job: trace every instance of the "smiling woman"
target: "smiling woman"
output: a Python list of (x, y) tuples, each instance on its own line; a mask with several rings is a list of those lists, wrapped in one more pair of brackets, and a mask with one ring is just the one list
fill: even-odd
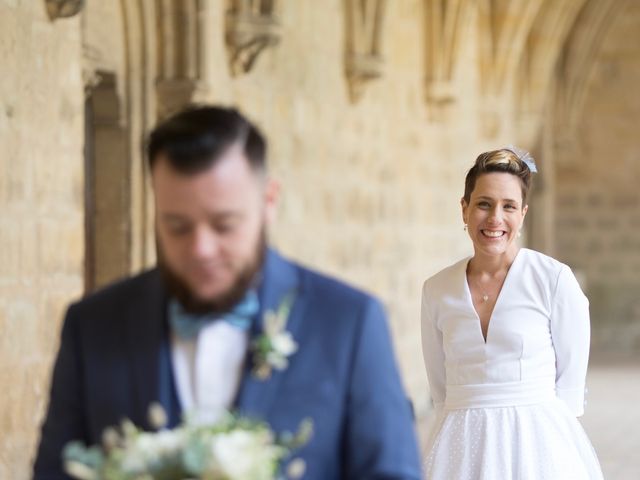
[(531, 168), (521, 161), (515, 152), (506, 149), (481, 154), (467, 175), (465, 183), (465, 193), (461, 201), (463, 221), (474, 246), (475, 255), (467, 265), (467, 278), (474, 306), (478, 314), (483, 335), (486, 338), (492, 312), (508, 271), (518, 252), (518, 246), (514, 239), (519, 236), (528, 207), (526, 202), (531, 182)]
[(526, 152), (508, 148), (481, 154), (467, 175), (461, 204), (464, 223), (474, 248), (474, 256), (462, 260), (431, 277), (424, 283), (422, 303), (422, 324), (423, 350), (435, 411), (427, 441), (426, 478), (433, 480), (457, 478), (492, 479), (601, 479), (602, 475), (596, 455), (582, 428), (575, 418), (583, 413), (584, 388), (590, 337), (588, 303), (569, 267), (543, 254), (519, 247), (516, 241), (528, 209), (527, 198), (535, 166)]
[(527, 211), (527, 205), (523, 205), (517, 177), (505, 172), (493, 172), (482, 175), (477, 181), (475, 188), (468, 201), (463, 198), (462, 203), (463, 218), (470, 236), (473, 242), (476, 252), (483, 252), (489, 255), (505, 255), (513, 260), (518, 245), (513, 241), (520, 231)]

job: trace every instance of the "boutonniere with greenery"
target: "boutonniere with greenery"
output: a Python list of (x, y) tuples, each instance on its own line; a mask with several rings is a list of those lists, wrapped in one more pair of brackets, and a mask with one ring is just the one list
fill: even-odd
[(289, 362), (288, 358), (296, 352), (298, 347), (290, 332), (286, 331), (287, 322), (296, 295), (292, 292), (287, 295), (275, 311), (271, 310), (265, 311), (263, 319), (264, 331), (252, 341), (253, 359), (253, 372), (256, 377), (262, 380), (268, 379), (274, 369), (282, 371), (288, 367)]

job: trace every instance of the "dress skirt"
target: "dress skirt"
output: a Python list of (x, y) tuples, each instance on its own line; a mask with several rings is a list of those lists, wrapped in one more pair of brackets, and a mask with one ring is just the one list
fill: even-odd
[(439, 409), (433, 417), (427, 444), (427, 456), (424, 463), (425, 479), (433, 480), (594, 480), (603, 478), (596, 454), (580, 423), (563, 402), (555, 397), (536, 404), (485, 408)]

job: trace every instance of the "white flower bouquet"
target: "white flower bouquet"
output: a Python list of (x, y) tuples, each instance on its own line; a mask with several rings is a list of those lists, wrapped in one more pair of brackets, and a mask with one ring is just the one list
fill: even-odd
[[(212, 480), (271, 480), (283, 478), (299, 478), (304, 474), (305, 466), (301, 458), (290, 461), (286, 472), (281, 471), (282, 462), (296, 449), (307, 443), (312, 432), (311, 420), (303, 420), (296, 434), (286, 433), (277, 438), (267, 424), (233, 415), (228, 415), (212, 424), (205, 424), (194, 419), (188, 419), (174, 429), (164, 429), (154, 432), (143, 432), (128, 421), (123, 422), (119, 431), (112, 428), (106, 430), (103, 439), (103, 445), (87, 447), (80, 442), (71, 442), (64, 448), (63, 457), (67, 473), (78, 480), (180, 480), (189, 479)], [(150, 415), (156, 425), (166, 423), (164, 413), (158, 405), (150, 409)]]

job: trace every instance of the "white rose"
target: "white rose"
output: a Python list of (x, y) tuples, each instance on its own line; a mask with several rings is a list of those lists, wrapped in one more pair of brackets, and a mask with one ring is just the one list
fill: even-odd
[(125, 453), (122, 460), (122, 468), (127, 472), (139, 472), (144, 471), (148, 468), (150, 464), (160, 462), (164, 458), (176, 454), (184, 445), (185, 438), (181, 430), (170, 431), (166, 430), (155, 433), (142, 433), (135, 437), (135, 441), (125, 449)]
[(129, 474), (136, 474), (145, 471), (147, 466), (145, 460), (140, 452), (135, 449), (125, 451), (120, 463), (120, 467), (124, 473)]
[(267, 354), (266, 359), (269, 365), (276, 369), (281, 370), (285, 370), (288, 366), (288, 361), (286, 357), (277, 352), (271, 352)]
[(157, 433), (155, 437), (156, 451), (161, 455), (171, 455), (183, 448), (185, 442), (185, 438), (181, 430), (164, 430)]
[(285, 356), (288, 356), (292, 354), (297, 350), (298, 346), (289, 332), (282, 332), (271, 339), (273, 347), (277, 352)]
[(271, 480), (274, 462), (278, 459), (279, 449), (269, 444), (270, 437), (268, 432), (258, 431), (237, 430), (220, 435), (213, 439), (212, 446), (212, 452), (214, 459), (214, 469), (222, 473), (231, 480)]

